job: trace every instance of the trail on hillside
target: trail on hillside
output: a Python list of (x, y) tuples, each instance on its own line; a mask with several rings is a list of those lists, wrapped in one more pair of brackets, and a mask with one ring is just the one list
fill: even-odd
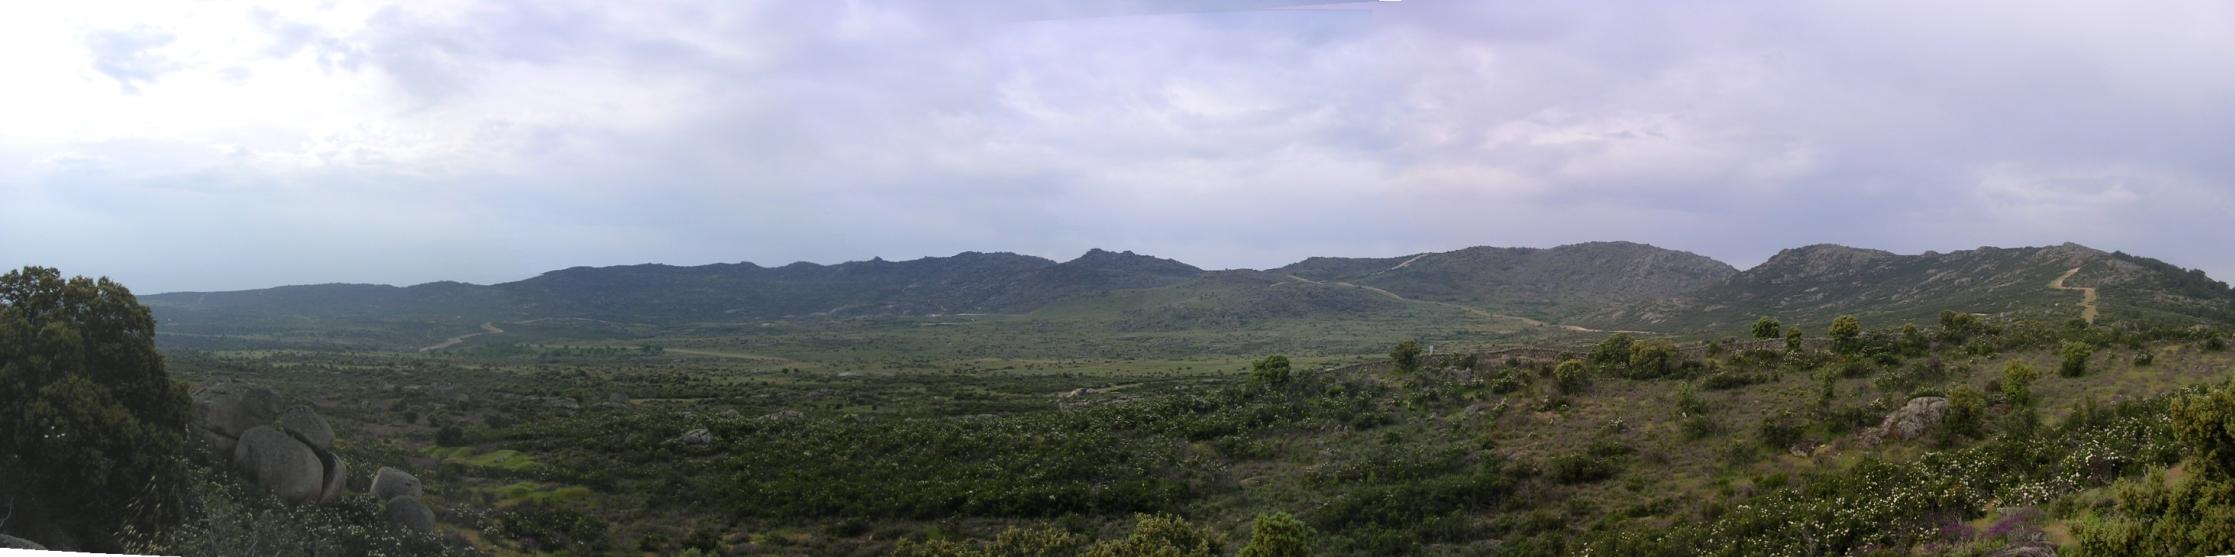
[(1404, 268), (1410, 265), (1420, 259), (1426, 257), (1431, 254), (1423, 253), (1424, 254), (1417, 255), (1402, 262), (1382, 272), (1386, 272)]
[[(1567, 324), (1554, 324), (1526, 317), (1494, 313), (1474, 307), (1460, 304), (1436, 301), (1410, 299), (1381, 288), (1345, 282), (1324, 282), (1308, 279), (1291, 274), (1287, 277), (1307, 284), (1341, 286), (1363, 289), (1402, 302), (1432, 304), (1451, 308), (1489, 319), (1509, 319), (1519, 321), (1531, 326), (1542, 327), (1554, 327), (1573, 332), (1603, 333), (1608, 331)], [(1611, 331), (1641, 334), (1654, 334), (1646, 331)]]
[(429, 352), (448, 348), (462, 343), (468, 339), (486, 334), (503, 334), (505, 331), (497, 327), (491, 322), (485, 322), (479, 326), (483, 331), (451, 337), (437, 344), (420, 348), (418, 352)]
[(2091, 325), (2095, 323), (2098, 313), (2097, 305), (2098, 295), (2097, 289), (2093, 287), (2069, 287), (2064, 285), (2065, 281), (2080, 271), (2081, 267), (2075, 267), (2048, 283), (2048, 287), (2052, 289), (2081, 291), (2083, 295), (2082, 304), (2082, 319)]

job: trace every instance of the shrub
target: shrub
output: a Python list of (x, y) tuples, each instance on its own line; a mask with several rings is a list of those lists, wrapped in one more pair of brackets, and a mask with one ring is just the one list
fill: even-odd
[(1249, 541), (1238, 552), (1237, 557), (1307, 557), (1314, 554), (1313, 545), (1316, 532), (1308, 525), (1285, 511), (1258, 515), (1254, 518)]
[(2038, 371), (2023, 362), (2012, 361), (2005, 366), (2001, 378), (2000, 387), (2006, 401), (2015, 406), (2030, 406), (2032, 402), (2030, 394), (2030, 384), (2039, 377)]
[(1553, 370), (1553, 378), (1560, 393), (1565, 394), (1572, 394), (1581, 392), (1587, 388), (1589, 383), (1588, 371), (1582, 362), (1570, 359), (1562, 362)]
[(1627, 365), (1622, 369), (1628, 370), (1628, 377), (1647, 379), (1660, 377), (1667, 374), (1675, 367), (1678, 356), (1675, 345), (1668, 340), (1650, 340), (1630, 343), (1630, 353), (1625, 360)]
[(1626, 333), (1615, 333), (1595, 345), (1589, 356), (1591, 362), (1598, 365), (1613, 368), (1626, 368), (1630, 363), (1632, 352), (1633, 337)]
[(1422, 350), (1417, 341), (1413, 340), (1407, 340), (1396, 345), (1389, 354), (1395, 368), (1399, 371), (1409, 373), (1417, 371), (1419, 367)]
[(1776, 415), (1764, 418), (1757, 430), (1757, 436), (1763, 445), (1781, 450), (1791, 446), (1799, 441), (1805, 429), (1805, 424), (1791, 412), (1783, 412)]
[(1289, 359), (1282, 355), (1270, 355), (1253, 362), (1252, 366), (1251, 381), (1255, 384), (1267, 386), (1280, 386), (1289, 382), (1291, 375), (1291, 365)]
[(1862, 346), (1860, 339), (1862, 328), (1858, 318), (1852, 315), (1841, 315), (1834, 319), (1828, 333), (1831, 340), (1834, 352), (1849, 355), (1858, 353)]
[(2085, 375), (2087, 368), (2087, 361), (2094, 351), (2094, 346), (2087, 343), (2075, 341), (2064, 341), (2059, 351), (2061, 358), (2059, 370), (2060, 375), (2066, 377), (2079, 377)]
[(2146, 367), (2154, 364), (2154, 353), (2147, 351), (2140, 351), (2134, 355), (2132, 361), (2133, 365), (2140, 367)]
[(1780, 338), (1782, 331), (1782, 325), (1774, 318), (1767, 316), (1761, 316), (1751, 328), (1751, 333), (1754, 338), (1761, 339), (1771, 339)]

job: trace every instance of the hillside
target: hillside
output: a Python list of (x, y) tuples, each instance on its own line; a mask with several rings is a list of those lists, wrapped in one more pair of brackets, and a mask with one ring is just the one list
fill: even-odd
[(403, 287), (346, 284), (284, 287), (239, 292), (158, 294), (143, 298), (164, 322), (171, 339), (212, 335), (305, 341), (289, 336), (314, 331), (313, 338), (370, 340), (380, 344), (417, 345), (474, 329), (480, 323), (562, 318), (667, 326), (790, 318), (900, 317), (963, 314), (1038, 314), (1102, 322), (1124, 331), (1226, 326), (1275, 319), (1401, 319), (1438, 321), (1482, 316), (1482, 310), (1536, 316), (1561, 315), (1679, 292), (1732, 272), (1728, 266), (1700, 256), (1631, 243), (1596, 243), (1550, 248), (1471, 248), (1394, 260), (1317, 258), (1271, 271), (1235, 270), (1208, 273), (1187, 263), (1128, 252), (1093, 250), (1065, 263), (1019, 254), (974, 252), (897, 262), (878, 259), (829, 265), (799, 262), (777, 268), (739, 262), (686, 267), (653, 264), (565, 269), (514, 282), (483, 286), (449, 282)]
[[(2068, 244), (2047, 247), (1993, 248), (1911, 255), (1825, 244), (1784, 250), (1764, 263), (1693, 292), (1628, 307), (1612, 308), (1578, 319), (1594, 326), (1707, 333), (1735, 330), (1765, 314), (1800, 323), (1826, 322), (1838, 314), (1855, 314), (1867, 319), (1926, 322), (1945, 309), (2000, 315), (2065, 319), (2082, 317), (2082, 288), (2095, 288), (2100, 319), (2194, 322), (2227, 321), (2235, 317), (2235, 291), (2196, 272), (2151, 259)], [(2068, 274), (2062, 291), (2049, 285)]]
[(1352, 283), (1380, 288), (1408, 298), (1462, 304), (1501, 312), (1551, 319), (1684, 293), (1717, 282), (1738, 272), (1731, 266), (1704, 256), (1629, 242), (1590, 242), (1546, 249), (1480, 247), (1394, 258), (1373, 259), (1317, 257), (1272, 271), (1314, 280)]

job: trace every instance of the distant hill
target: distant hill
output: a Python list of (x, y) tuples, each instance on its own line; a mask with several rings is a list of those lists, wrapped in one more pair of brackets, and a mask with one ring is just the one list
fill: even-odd
[(479, 324), (563, 319), (633, 330), (784, 319), (999, 314), (1095, 323), (1107, 330), (1216, 329), (1268, 322), (1445, 323), (1481, 319), (1539, 327), (1533, 320), (1609, 329), (1725, 334), (1768, 314), (1792, 323), (1817, 323), (1846, 312), (1881, 321), (1928, 321), (1945, 309), (1984, 313), (2079, 317), (2081, 291), (2050, 289), (2048, 283), (2069, 272), (2065, 286), (2097, 288), (2101, 318), (2188, 322), (2235, 322), (2235, 292), (2202, 274), (2150, 259), (2072, 245), (1903, 255), (1834, 245), (1795, 247), (1743, 272), (1707, 257), (1633, 242), (1595, 242), (1540, 249), (1481, 247), (1387, 258), (1313, 258), (1270, 270), (1207, 271), (1172, 259), (1097, 249), (1065, 262), (1018, 254), (973, 252), (905, 261), (872, 260), (826, 265), (800, 262), (773, 268), (743, 262), (685, 267), (656, 264), (562, 269), (516, 282), (488, 285), (441, 282), (406, 287), (344, 284), (293, 286), (234, 292), (145, 295), (169, 340), (208, 338), (245, 342), (369, 344), (407, 347), (477, 330)]
[(655, 325), (746, 321), (792, 317), (880, 317), (978, 313), (1055, 315), (1104, 321), (1128, 328), (1216, 327), (1255, 320), (1410, 316), (1427, 320), (1464, 314), (1463, 306), (1546, 318), (1677, 293), (1736, 271), (1702, 256), (1630, 243), (1594, 243), (1552, 248), (1477, 248), (1388, 259), (1317, 258), (1271, 271), (1240, 270), (1211, 272), (1172, 259), (1096, 249), (1065, 263), (1019, 254), (974, 252), (904, 261), (874, 260), (825, 265), (801, 262), (775, 268), (740, 262), (686, 267), (655, 264), (561, 269), (520, 281), (485, 286), (448, 282), (403, 287), (345, 284), (294, 286), (234, 292), (160, 294), (143, 297), (171, 334), (251, 336), (286, 331), (324, 331), (326, 337), (378, 338), (401, 345), (440, 337), (439, 331), (472, 330), (477, 323), (566, 318)]
[(1825, 244), (1784, 250), (1762, 264), (1692, 292), (1647, 303), (1607, 308), (1577, 319), (1584, 324), (1601, 327), (1692, 331), (1735, 330), (1766, 314), (1791, 323), (1821, 323), (1841, 314), (1855, 314), (1868, 320), (1929, 322), (1943, 310), (2053, 318), (2080, 318), (2082, 292), (2049, 288), (2050, 283), (2069, 273), (2062, 286), (2097, 289), (2100, 318), (2163, 321), (2235, 321), (2235, 291), (2194, 271), (2146, 258), (2069, 244), (2047, 247), (1993, 248), (1911, 255)]
[(1408, 298), (1461, 304), (1545, 319), (1558, 319), (1571, 315), (1672, 296), (1713, 284), (1739, 272), (1729, 265), (1704, 256), (1629, 242), (1590, 242), (1545, 249), (1476, 247), (1447, 252), (1378, 259), (1316, 257), (1271, 271), (1319, 281), (1352, 283), (1380, 288)]

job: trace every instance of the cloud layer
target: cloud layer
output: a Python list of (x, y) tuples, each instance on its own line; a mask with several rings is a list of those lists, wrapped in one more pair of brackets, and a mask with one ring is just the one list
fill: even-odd
[(22, 14), (1, 22), (0, 185), (0, 265), (42, 264), (119, 278), (143, 291), (246, 288), (305, 282), (503, 281), (582, 264), (835, 261), (1003, 250), (1065, 258), (1092, 247), (1139, 250), (1210, 267), (1269, 267), (1311, 255), (1391, 255), (1476, 245), (1539, 245), (1620, 238), (1688, 250), (1747, 266), (1782, 248), (1827, 241), (1907, 252), (2078, 241), (2235, 276), (2235, 256), (2216, 239), (2235, 236), (2235, 103), (2235, 6), (2198, 0), (2124, 5), (2045, 2), (1656, 3), (1296, 2), (1059, 1), (853, 2), (169, 4)]

